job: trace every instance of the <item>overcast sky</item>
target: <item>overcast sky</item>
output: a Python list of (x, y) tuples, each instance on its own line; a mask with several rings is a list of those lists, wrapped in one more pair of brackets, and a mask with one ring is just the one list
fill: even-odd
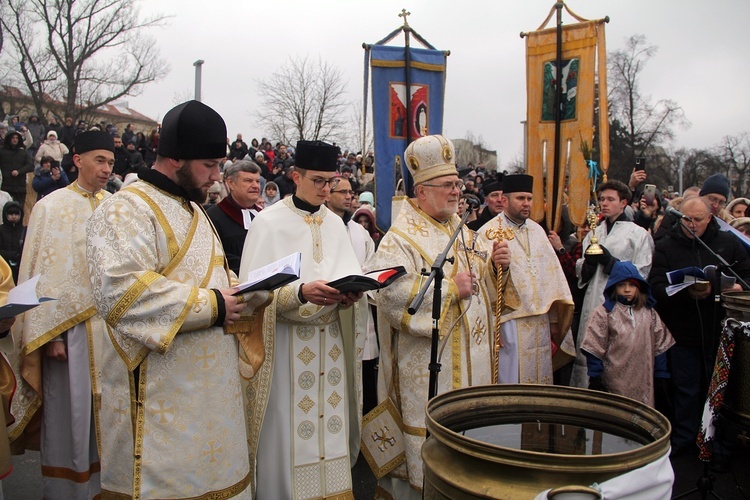
[[(340, 68), (348, 82), (350, 101), (362, 101), (364, 42), (375, 43), (403, 23), (398, 15), (403, 7), (410, 11), (409, 24), (438, 49), (451, 51), (447, 66), (444, 135), (460, 139), (469, 131), (482, 136), (490, 149), (497, 149), (501, 167), (522, 153), (522, 125), (526, 112), (525, 73), (525, 45), (518, 33), (537, 29), (555, 2), (549, 0), (480, 1), (476, 0), (372, 1), (350, 0), (277, 0), (273, 1), (217, 0), (197, 2), (161, 0), (141, 4), (143, 15), (158, 12), (173, 16), (166, 26), (150, 32), (172, 70), (164, 80), (148, 85), (140, 96), (128, 98), (131, 107), (159, 121), (178, 97), (193, 97), (195, 60), (203, 59), (202, 101), (215, 108), (226, 120), (230, 137), (241, 131), (246, 139), (267, 135), (250, 114), (260, 105), (256, 80), (269, 76), (290, 57), (318, 56)], [(705, 148), (718, 144), (724, 136), (750, 131), (746, 114), (749, 110), (750, 56), (750, 0), (569, 0), (568, 5), (576, 14), (589, 19), (611, 17), (606, 29), (608, 52), (623, 47), (625, 38), (641, 33), (659, 50), (642, 73), (641, 90), (655, 100), (668, 97), (682, 106), (692, 126), (678, 132), (674, 147)], [(576, 22), (566, 14), (563, 19), (566, 24)]]

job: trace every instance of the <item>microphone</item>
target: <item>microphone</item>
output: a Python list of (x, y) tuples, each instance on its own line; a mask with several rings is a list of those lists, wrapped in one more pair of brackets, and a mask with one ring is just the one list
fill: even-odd
[(475, 210), (479, 208), (480, 204), (479, 200), (475, 197), (471, 196), (466, 196), (465, 200), (468, 206)]
[(671, 214), (679, 219), (683, 219), (689, 221), (693, 220), (692, 219), (673, 207), (671, 206), (667, 206), (665, 210), (666, 215), (667, 214)]

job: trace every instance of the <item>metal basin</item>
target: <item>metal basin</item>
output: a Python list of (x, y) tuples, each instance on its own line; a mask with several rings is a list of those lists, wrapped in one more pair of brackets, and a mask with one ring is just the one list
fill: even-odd
[(541, 385), (492, 385), (459, 389), (435, 397), (427, 405), (426, 425), (429, 436), (422, 448), (425, 478), (424, 499), (473, 498), (513, 499), (530, 498), (547, 489), (574, 486), (585, 487), (596, 482), (602, 482), (646, 465), (664, 456), (669, 450), (670, 425), (666, 417), (644, 404), (621, 396), (583, 389)]

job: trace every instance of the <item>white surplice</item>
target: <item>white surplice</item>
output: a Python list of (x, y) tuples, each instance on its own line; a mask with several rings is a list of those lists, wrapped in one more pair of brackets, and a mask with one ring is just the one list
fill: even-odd
[(300, 279), (277, 290), (273, 302), (264, 313), (264, 334), (267, 359), (247, 390), (250, 455), (255, 458), (257, 499), (353, 498), (351, 468), (359, 448), (360, 382), (361, 358), (365, 335), (366, 300), (354, 305), (354, 311), (340, 311), (337, 303), (323, 306), (300, 302), (298, 295), (300, 284), (320, 279), (329, 281), (352, 274), (361, 274), (361, 269), (341, 219), (322, 205), (314, 214), (298, 209), (290, 196), (259, 213), (248, 231), (241, 261), (240, 276), (298, 250), (302, 255)]
[(211, 289), (227, 289), (231, 281), (222, 246), (201, 206), (140, 180), (117, 193), (100, 207), (89, 220), (87, 256), (98, 310), (108, 323), (101, 361), (107, 368), (102, 374), (102, 490), (112, 498), (250, 498), (250, 479), (237, 338), (214, 324), (218, 317), (217, 297)]
[[(12, 403), (12, 412), (17, 421), (8, 430), (16, 448), (36, 449), (37, 437), (26, 432), (28, 424), (38, 411), (43, 411), (41, 431), (41, 459), (45, 498), (92, 498), (100, 493), (99, 460), (97, 453), (96, 412), (100, 393), (99, 378), (101, 367), (96, 361), (105, 327), (94, 306), (85, 254), (85, 222), (102, 200), (111, 195), (105, 191), (87, 192), (74, 183), (65, 188), (57, 190), (36, 203), (30, 217), (19, 274), (19, 284), (39, 274), (37, 295), (59, 299), (46, 302), (19, 317), (13, 328), (16, 351), (12, 362), (20, 372), (18, 392)], [(52, 341), (65, 341), (68, 353), (68, 362), (61, 362), (49, 359), (44, 355), (45, 346)]]
[[(480, 239), (491, 244), (487, 234), (488, 229), (497, 230), (501, 223), (504, 229), (512, 229), (514, 234), (508, 243), (511, 254), (510, 274), (517, 285), (516, 290), (520, 299), (520, 306), (501, 317), (503, 341), (505, 345), (500, 351), (499, 383), (522, 383), (553, 384), (553, 369), (573, 360), (575, 349), (570, 329), (574, 306), (571, 293), (559, 262), (542, 227), (530, 219), (519, 225), (510, 220), (505, 214), (500, 214), (485, 224), (478, 232)], [(557, 323), (558, 337), (552, 338), (550, 332), (550, 323)], [(559, 349), (553, 357), (551, 342)]]

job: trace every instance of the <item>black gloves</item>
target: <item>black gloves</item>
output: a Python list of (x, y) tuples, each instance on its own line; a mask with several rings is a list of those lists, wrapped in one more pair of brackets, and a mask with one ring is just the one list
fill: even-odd
[(589, 384), (588, 388), (591, 390), (595, 390), (603, 392), (607, 392), (607, 390), (602, 381), (602, 377), (590, 377), (589, 380)]
[(600, 244), (600, 248), (602, 249), (603, 253), (598, 255), (594, 255), (584, 254), (585, 263), (587, 266), (594, 267), (597, 265), (603, 265), (605, 273), (609, 274), (614, 263), (619, 260), (611, 255), (607, 248)]

